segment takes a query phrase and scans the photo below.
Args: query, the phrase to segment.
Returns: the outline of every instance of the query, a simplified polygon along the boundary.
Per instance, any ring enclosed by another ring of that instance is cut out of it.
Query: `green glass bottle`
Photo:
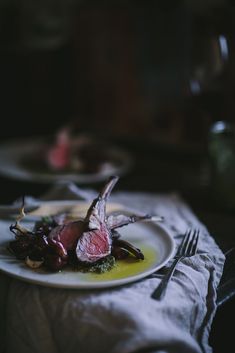
[[[208,150],[209,154],[210,166],[210,182],[211,194],[212,200],[216,202],[217,206],[222,209],[231,211],[235,211],[235,129],[234,125],[228,122],[224,121],[216,121],[211,127],[209,133]]]

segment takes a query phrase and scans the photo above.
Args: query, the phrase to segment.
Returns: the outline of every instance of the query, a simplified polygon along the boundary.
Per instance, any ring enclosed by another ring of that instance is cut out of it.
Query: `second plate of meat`
[[[66,146],[62,143],[51,145],[47,137],[10,141],[0,145],[0,173],[8,177],[21,180],[46,183],[62,180],[66,180],[76,182],[82,184],[100,182],[105,180],[112,175],[125,175],[129,170],[133,162],[130,154],[125,150],[116,145],[81,135],[77,139],[73,141],[73,147],[68,150]]]

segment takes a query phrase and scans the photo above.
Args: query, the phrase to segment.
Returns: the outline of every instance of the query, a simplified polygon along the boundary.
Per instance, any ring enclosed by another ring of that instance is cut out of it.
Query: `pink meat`
[[[111,253],[111,245],[112,241],[110,232],[105,223],[101,223],[99,229],[85,232],[82,235],[78,240],[76,250],[76,254],[79,261],[85,262],[92,263],[97,261],[102,258],[103,258]]]
[[[66,224],[55,227],[50,233],[48,237],[51,239],[61,243],[67,251],[71,250],[76,248],[77,242],[80,237],[84,231],[85,227],[85,223],[84,222],[79,220],[79,221],[70,222]]]
[[[49,166],[57,170],[62,170],[67,167],[68,167],[70,163],[71,151],[71,147],[70,134],[69,129],[65,128],[58,132],[58,133],[56,137],[56,142],[49,149],[47,153],[47,159]]]

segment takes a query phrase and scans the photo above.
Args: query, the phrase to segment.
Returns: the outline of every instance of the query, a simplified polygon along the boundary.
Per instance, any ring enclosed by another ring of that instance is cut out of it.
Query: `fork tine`
[[[189,230],[186,231],[185,235],[181,244],[178,249],[178,255],[180,256],[184,254],[187,247],[187,246],[191,232],[190,228]]]
[[[196,231],[195,232],[194,241],[192,245],[192,248],[190,254],[193,255],[196,253],[198,244],[199,236],[199,230],[198,230]]]
[[[198,236],[198,231],[196,230],[194,230],[192,237],[188,245],[187,251],[186,251],[185,255],[187,256],[191,256],[195,253],[198,239],[197,240]]]
[[[185,256],[191,253],[192,247],[194,242],[195,234],[195,230],[193,231],[193,235],[191,230],[190,235],[190,239],[189,237],[187,245],[184,252],[184,254]]]

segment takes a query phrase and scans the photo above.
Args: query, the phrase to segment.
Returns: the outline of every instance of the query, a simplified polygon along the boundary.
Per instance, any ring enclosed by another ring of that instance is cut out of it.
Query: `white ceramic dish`
[[[119,229],[122,237],[141,249],[145,256],[145,260],[136,260],[133,256],[128,260],[117,261],[117,265],[111,270],[103,274],[83,273],[67,269],[57,273],[49,273],[42,270],[33,270],[29,268],[22,262],[16,259],[13,255],[8,252],[7,247],[8,242],[14,239],[14,235],[9,230],[10,221],[3,221],[1,224],[0,251],[0,270],[9,275],[24,281],[45,286],[63,288],[86,289],[112,287],[127,284],[142,279],[160,269],[172,258],[175,248],[175,244],[172,236],[165,228],[162,224],[151,221],[140,222],[123,227]],[[84,202],[76,202],[69,203],[52,201],[43,203],[41,210],[31,212],[35,215],[39,216],[40,214],[44,215],[49,209],[56,212],[61,208],[66,206],[68,211],[71,206],[72,213],[76,212],[76,214],[83,215],[89,205]],[[120,209],[120,205],[112,204],[108,204],[108,211]],[[122,213],[131,214],[134,212],[127,209],[122,209]]]
[[[110,146],[108,152],[111,160],[115,160],[115,163],[109,163],[99,172],[86,174],[75,172],[64,172],[56,173],[46,169],[47,168],[37,169],[37,170],[25,162],[21,162],[28,154],[32,159],[32,155],[36,157],[45,144],[45,139],[42,138],[38,139],[13,140],[0,145],[0,174],[16,179],[34,182],[40,182],[44,183],[60,181],[60,180],[76,182],[81,184],[88,183],[94,183],[104,181],[111,175],[117,175],[122,176],[129,170],[133,162],[131,156],[124,150],[115,146]]]

